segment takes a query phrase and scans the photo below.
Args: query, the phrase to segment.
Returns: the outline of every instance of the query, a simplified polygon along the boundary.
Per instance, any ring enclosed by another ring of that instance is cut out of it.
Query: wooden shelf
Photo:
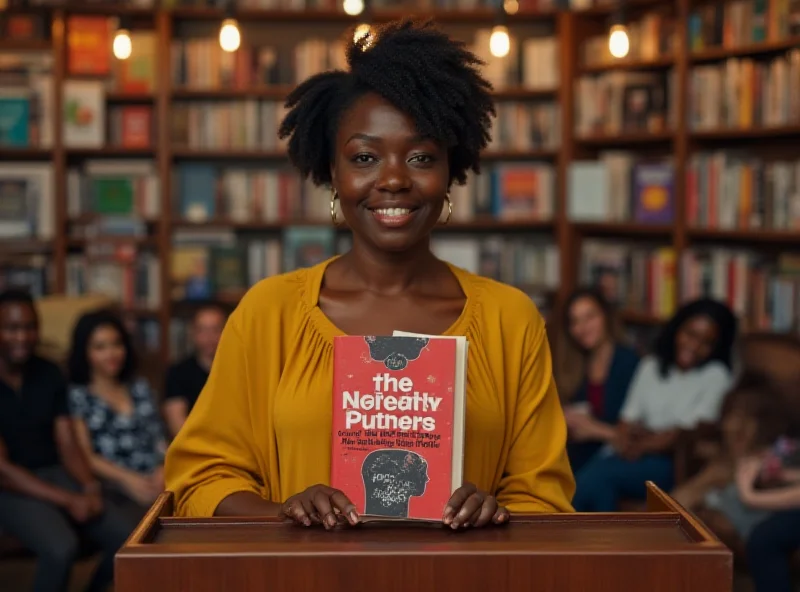
[[[635,71],[658,70],[667,69],[676,65],[673,55],[652,60],[622,60],[609,63],[584,65],[579,68],[579,74],[586,74],[601,73],[611,71]]]
[[[552,100],[557,97],[558,89],[529,89],[522,87],[517,88],[509,87],[507,88],[501,88],[495,91],[493,95],[496,100],[505,100],[509,101],[516,100],[524,101],[524,100],[547,99]]]
[[[340,11],[307,9],[299,10],[281,10],[247,9],[234,11],[234,16],[242,22],[252,23],[257,22],[269,23],[304,22],[339,24],[346,23],[357,24],[363,20],[363,15],[352,16]],[[374,10],[371,16],[372,22],[381,23],[409,16],[422,19],[431,17],[440,23],[471,23],[484,24],[493,22],[497,12],[490,9],[476,9],[467,11],[441,10],[428,11],[392,10]],[[224,17],[224,12],[220,9],[201,7],[182,7],[171,10],[172,16],[177,19],[188,20],[217,20]],[[529,22],[552,21],[558,14],[558,10],[537,12],[520,12],[512,16],[507,16],[507,22]]]
[[[181,88],[173,90],[171,96],[172,100],[237,100],[242,99],[284,100],[295,85],[277,85],[239,89],[201,89]],[[493,95],[498,100],[520,100],[553,99],[557,94],[557,89],[529,89],[521,87],[517,88],[498,89]]]
[[[32,160],[41,160],[53,158],[53,149],[35,148],[18,148],[7,146],[0,146],[0,161],[13,160],[13,161]]]
[[[797,139],[800,135],[800,124],[784,126],[771,127],[734,128],[726,129],[690,131],[690,139],[698,141],[725,141],[741,139],[746,140],[771,139],[786,138]]]
[[[67,238],[67,246],[70,248],[84,248],[91,245],[131,245],[145,247],[153,247],[157,246],[157,241],[155,237],[147,236],[129,236],[103,235],[99,236],[82,238]]]
[[[96,158],[152,158],[155,153],[155,148],[129,148],[113,146],[99,148],[66,148],[67,157]]]
[[[106,93],[106,101],[110,103],[150,103],[155,101],[155,95],[149,92],[139,93],[111,91]]]
[[[686,233],[690,239],[697,241],[712,241],[744,243],[758,243],[788,245],[795,247],[800,246],[800,229],[793,230],[789,229],[723,229],[689,228]]]
[[[49,241],[27,238],[14,238],[2,237],[2,247],[0,247],[0,260],[3,256],[12,255],[26,255],[48,253],[52,251],[54,247],[53,241]]]
[[[282,150],[251,150],[234,148],[228,149],[203,149],[181,148],[172,148],[172,154],[173,158],[204,160],[281,160],[288,159],[286,152]]]
[[[501,160],[505,161],[524,160],[552,160],[557,158],[559,154],[558,149],[543,149],[539,150],[494,150],[481,153],[481,159],[488,161],[494,161]]]
[[[575,142],[587,146],[612,147],[662,144],[674,141],[675,136],[674,133],[669,131],[661,132],[627,132],[617,135],[598,135],[579,137],[575,137]]]
[[[572,222],[572,225],[579,234],[590,237],[597,236],[610,236],[608,235],[627,237],[650,237],[654,239],[660,239],[669,238],[675,230],[671,224],[651,224],[632,222]]]
[[[796,47],[800,46],[800,37],[794,37],[785,40],[760,43],[733,48],[711,48],[698,51],[689,54],[689,61],[694,64],[721,60],[738,57],[755,57],[784,52]]]
[[[253,231],[276,232],[295,226],[331,226],[331,221],[327,219],[311,220],[294,220],[271,222],[266,221],[238,222],[217,219],[199,222],[177,219],[172,224],[176,230],[198,230],[227,229],[237,231]],[[446,225],[440,225],[435,228],[434,232],[509,232],[530,231],[537,232],[552,231],[554,227],[554,222],[546,220],[506,220],[491,218],[479,218],[474,220],[464,221],[452,221]],[[340,232],[349,230],[344,224],[336,227]]]
[[[620,311],[619,316],[622,321],[626,323],[646,326],[648,325],[657,326],[661,325],[667,320],[651,313],[638,311],[630,309],[625,310]]]
[[[573,10],[577,16],[607,16],[613,14],[618,10],[622,0],[616,0],[607,3],[601,6],[595,6],[585,9]],[[626,0],[624,5],[626,9],[630,10],[635,9],[635,10],[654,9],[663,7],[665,3],[661,0]]]
[[[48,51],[52,51],[53,48],[51,40],[40,40],[36,39],[24,40],[4,40],[0,40],[0,52],[27,52]]]

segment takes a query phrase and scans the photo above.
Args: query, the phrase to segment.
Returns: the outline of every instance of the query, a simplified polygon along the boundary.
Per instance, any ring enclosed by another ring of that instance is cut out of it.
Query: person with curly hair
[[[178,516],[275,515],[307,526],[335,527],[338,514],[354,525],[360,520],[345,493],[330,487],[333,339],[340,335],[391,335],[396,330],[433,335],[464,335],[470,341],[463,483],[442,510],[442,523],[452,528],[506,523],[514,512],[570,512],[574,481],[566,453],[566,426],[552,373],[552,361],[543,318],[529,297],[517,289],[471,273],[436,258],[429,247],[431,230],[449,219],[454,205],[448,200],[451,184],[465,182],[468,171],[479,172],[481,151],[488,145],[494,108],[490,84],[481,76],[478,58],[429,22],[405,20],[387,24],[368,36],[347,43],[348,70],[320,73],[299,84],[287,98],[288,112],[278,131],[288,142],[289,157],[301,174],[330,189],[332,222],[346,222],[352,233],[352,250],[316,265],[262,280],[248,291],[226,324],[207,383],[187,421],[166,454],[166,487],[173,492]]]

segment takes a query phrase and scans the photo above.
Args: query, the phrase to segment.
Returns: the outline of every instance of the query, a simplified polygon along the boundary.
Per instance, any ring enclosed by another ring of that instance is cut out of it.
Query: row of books
[[[602,151],[597,161],[576,161],[569,164],[567,184],[567,216],[573,222],[623,222],[632,221],[643,224],[668,224],[673,221],[675,213],[675,178],[674,164],[669,160],[649,160],[627,151]]]
[[[49,149],[54,143],[53,124],[53,56],[49,54],[8,52],[2,52],[0,56],[0,146],[19,148],[28,147]]]
[[[170,136],[174,146],[193,149],[230,149],[275,151],[285,148],[286,142],[278,138],[277,131],[285,112],[283,104],[277,101],[252,100],[239,101],[178,102],[173,107],[170,119]]]
[[[207,163],[180,164],[176,171],[177,214],[182,220],[199,223],[218,220],[225,220],[236,223],[263,222],[283,222],[295,220],[329,220],[331,193],[326,189],[301,180],[294,170],[281,167],[272,169],[256,166],[246,167],[242,166],[220,167]],[[500,219],[550,220],[553,216],[555,199],[555,169],[550,163],[521,163],[488,166],[481,176],[470,176],[467,185],[454,185],[451,189],[451,201],[453,205],[453,220],[467,221],[479,216],[491,216]]]
[[[692,156],[687,171],[686,194],[687,198],[686,213],[689,226],[724,229],[800,229],[800,159],[766,162],[756,154],[718,151],[710,153],[697,153]]]
[[[694,51],[720,47],[730,49],[758,43],[777,41],[800,35],[800,4],[795,0],[732,0],[722,3],[707,3],[694,8],[689,18],[688,29],[688,46]]]
[[[650,315],[656,318],[665,318],[673,314],[676,302],[675,286],[676,266],[676,255],[674,249],[667,247],[654,247],[647,245],[635,245],[623,244],[607,241],[592,240],[583,242],[579,276],[585,284],[598,286],[615,306],[621,309],[631,310]]]
[[[153,160],[115,160],[87,160],[79,167],[70,167],[67,173],[67,217],[72,220],[83,218],[96,218],[106,229],[103,233],[136,235],[141,233],[141,220],[157,220],[161,214],[161,186]],[[128,221],[131,226],[114,222]]]
[[[662,132],[673,128],[676,119],[675,74],[672,70],[667,73],[614,71],[594,76],[583,75],[575,81],[575,133],[578,138],[596,135],[611,135],[623,133]]]
[[[774,260],[767,259],[762,255],[750,252],[725,249],[708,249],[704,250],[691,250],[684,253],[681,271],[683,298],[687,299],[703,296],[708,296],[723,300],[745,321],[745,329],[780,332],[800,330],[800,258],[795,254],[781,254]]]
[[[750,58],[738,59],[729,59],[720,64],[698,66],[692,69],[690,76],[690,91],[689,126],[695,130],[729,128],[770,127],[800,124],[800,49],[795,49],[782,56],[778,56],[766,61],[756,61]]]
[[[99,243],[88,245],[83,254],[69,255],[66,262],[66,294],[71,297],[89,293],[106,295],[125,308],[156,310],[161,304],[161,284],[160,269],[161,261],[156,253],[137,249],[135,245]]]

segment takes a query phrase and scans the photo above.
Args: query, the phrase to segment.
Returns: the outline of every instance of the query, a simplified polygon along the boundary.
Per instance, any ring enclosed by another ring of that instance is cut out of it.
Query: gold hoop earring
[[[450,198],[450,194],[449,191],[446,195],[447,206],[448,208],[448,213],[443,225],[447,225],[450,221],[452,216],[453,208],[452,203]]]
[[[334,225],[338,225],[338,221],[336,211],[335,203],[338,198],[338,192],[334,189],[331,194],[330,209],[331,218]]]

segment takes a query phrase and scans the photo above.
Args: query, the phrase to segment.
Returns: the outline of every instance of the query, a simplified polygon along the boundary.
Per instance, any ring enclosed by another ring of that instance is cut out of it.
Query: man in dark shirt
[[[193,354],[168,368],[165,389],[164,413],[172,439],[176,436],[198,398],[207,380],[211,366],[227,317],[227,311],[220,305],[213,303],[202,306],[196,310],[192,323],[191,333],[194,349]]]
[[[12,535],[37,555],[38,562],[34,586],[36,592],[65,590],[73,563],[79,552],[79,535],[83,535],[102,550],[104,555],[87,590],[104,590],[113,581],[113,556],[136,525],[104,501],[100,484],[92,475],[88,462],[77,441],[67,412],[66,383],[58,367],[34,354],[38,339],[38,319],[31,297],[23,292],[9,291],[0,294],[0,530]]]

